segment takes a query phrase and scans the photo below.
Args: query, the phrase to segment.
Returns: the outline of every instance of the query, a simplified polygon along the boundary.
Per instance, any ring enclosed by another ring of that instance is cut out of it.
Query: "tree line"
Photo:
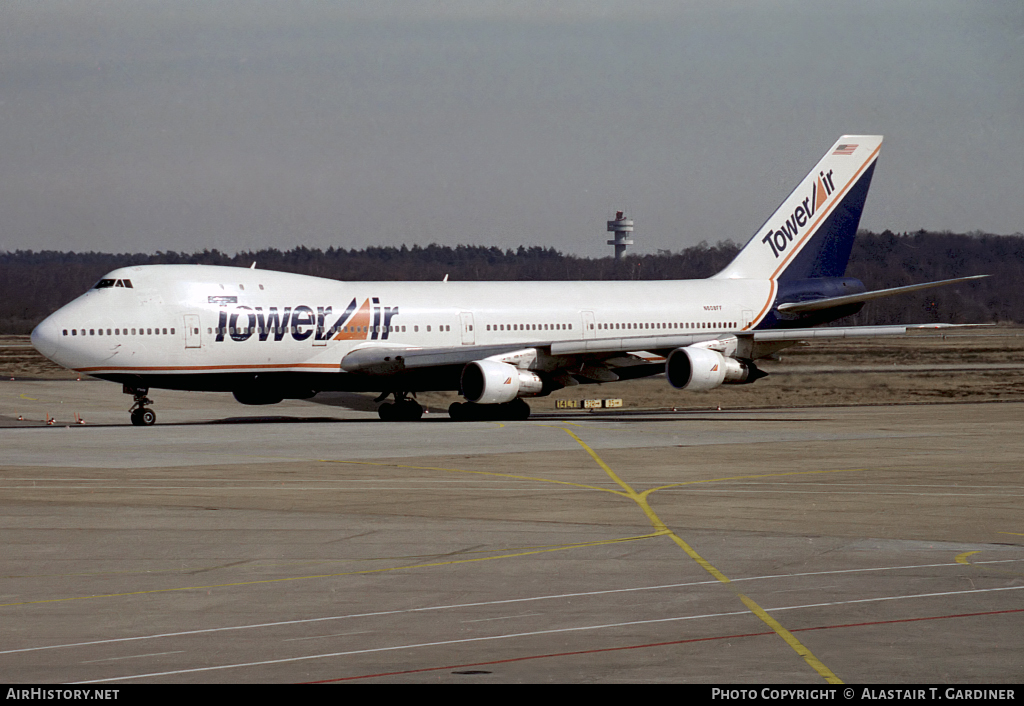
[[[611,258],[582,258],[540,246],[511,248],[463,245],[455,246],[369,247],[361,250],[296,248],[289,250],[267,249],[227,254],[214,249],[195,253],[159,252],[154,254],[36,251],[0,252],[0,334],[27,334],[42,319],[89,288],[104,274],[119,267],[154,264],[199,264],[249,267],[254,261],[259,269],[283,271],[347,281],[441,280],[534,281],[694,279],[708,277],[726,266],[742,246],[726,241],[713,245],[704,243],[675,252],[626,256],[618,264]],[[861,231],[855,242],[846,275],[862,280],[870,290],[976,274],[992,274],[985,280],[869,302],[859,313],[842,321],[849,326],[905,322],[1024,323],[1024,299],[1019,292],[1024,276],[1024,239],[1021,235],[955,234],[946,232],[880,233]]]

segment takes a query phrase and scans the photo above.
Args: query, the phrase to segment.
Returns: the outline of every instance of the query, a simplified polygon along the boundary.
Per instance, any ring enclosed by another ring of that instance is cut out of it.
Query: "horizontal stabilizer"
[[[927,289],[984,278],[991,275],[975,275],[971,276],[905,286],[850,295],[798,302],[784,303],[777,307],[778,311],[788,313],[799,313],[824,310],[846,305]]]

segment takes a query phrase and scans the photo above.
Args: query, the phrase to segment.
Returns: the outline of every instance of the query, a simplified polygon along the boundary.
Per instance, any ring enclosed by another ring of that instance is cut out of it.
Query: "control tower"
[[[633,220],[624,218],[624,211],[617,211],[615,219],[607,222],[607,230],[615,234],[613,240],[608,240],[606,244],[614,246],[615,260],[620,261],[627,245],[631,245],[635,242],[626,236],[634,231],[634,224]]]

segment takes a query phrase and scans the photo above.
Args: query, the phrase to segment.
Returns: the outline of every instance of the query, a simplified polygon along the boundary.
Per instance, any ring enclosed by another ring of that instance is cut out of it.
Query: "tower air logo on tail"
[[[823,156],[756,231],[729,265],[715,275],[713,279],[742,279],[759,280],[800,279],[827,276],[840,276],[844,273],[872,177],[875,161],[881,147],[882,135],[842,135]]]
[[[812,217],[835,191],[833,180],[833,170],[819,172],[817,180],[812,186],[811,194],[799,204],[781,226],[772,228],[762,239],[771,249],[776,260],[786,250],[789,245],[800,233],[808,223]]]

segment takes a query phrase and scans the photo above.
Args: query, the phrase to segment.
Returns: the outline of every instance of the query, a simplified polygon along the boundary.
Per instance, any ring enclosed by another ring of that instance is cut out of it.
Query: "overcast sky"
[[[873,229],[1024,232],[1024,4],[1021,0],[676,2],[610,1],[330,2],[18,0],[0,3],[0,250],[152,251],[428,244],[545,245],[588,257],[610,254],[604,223],[621,207],[636,220],[635,253],[676,250],[704,241],[746,241],[841,134],[884,134],[885,140],[861,225]]]

